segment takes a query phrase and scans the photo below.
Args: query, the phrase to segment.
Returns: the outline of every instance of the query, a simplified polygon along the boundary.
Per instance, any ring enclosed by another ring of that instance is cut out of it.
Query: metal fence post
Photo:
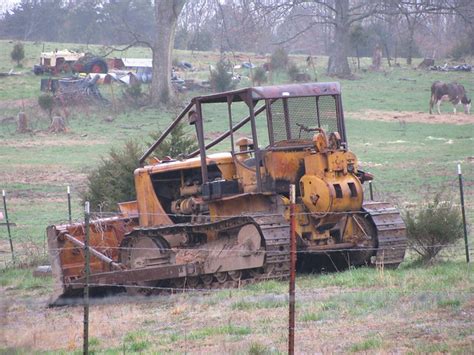
[[[85,267],[85,274],[84,297],[84,319],[83,323],[84,327],[83,336],[83,354],[86,355],[89,353],[88,345],[89,329],[89,286],[90,264],[89,241],[90,208],[88,200],[86,201],[84,210],[85,222],[85,232],[84,245]]]
[[[72,217],[71,204],[71,200],[70,187],[68,184],[67,188],[67,192],[68,210],[69,224],[73,223],[72,222]]]
[[[458,172],[460,191],[461,207],[463,224],[464,232],[464,238],[465,246],[466,260],[468,264],[470,261],[469,250],[468,241],[467,228],[465,210],[464,198],[463,185],[463,181],[461,168],[461,164],[458,164]]]
[[[375,200],[373,198],[373,190],[372,181],[369,181],[369,187],[370,199],[371,201]]]
[[[296,198],[295,193],[295,185],[291,183],[290,188],[290,270],[289,293],[289,327],[288,350],[288,354],[294,354],[294,342],[295,320],[295,290],[296,256],[296,237],[295,226],[296,228],[295,203]]]
[[[3,203],[4,207],[5,218],[7,227],[7,230],[9,241],[11,252],[12,257],[13,265],[15,265],[15,257],[13,245],[12,240],[10,225],[8,215],[6,199],[6,194],[5,190],[2,190]]]

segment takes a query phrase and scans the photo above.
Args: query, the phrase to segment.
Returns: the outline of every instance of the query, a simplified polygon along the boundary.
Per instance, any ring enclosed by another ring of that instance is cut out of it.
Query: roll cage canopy
[[[206,158],[206,151],[230,136],[231,150],[234,155],[234,133],[249,122],[251,129],[254,146],[250,152],[254,153],[257,166],[262,163],[262,152],[266,150],[303,149],[312,145],[311,140],[316,128],[322,128],[329,132],[338,131],[341,137],[343,144],[347,144],[342,105],[340,84],[336,82],[326,83],[308,83],[245,88],[216,94],[195,97],[139,160],[141,165],[164,140],[181,121],[186,115],[190,124],[195,125],[199,149],[184,157],[189,158],[200,155],[203,184],[208,181]],[[209,143],[205,144],[202,109],[202,105],[227,102],[229,129]],[[265,111],[269,145],[264,149],[259,147],[255,119]],[[232,104],[236,102],[245,102],[249,110],[249,114],[234,126],[232,116]],[[261,192],[261,181],[260,172],[257,168],[257,189]]]
[[[201,104],[210,103],[223,103],[228,102],[229,98],[233,102],[245,101],[247,102],[249,98],[253,101],[257,101],[267,99],[273,99],[293,97],[311,97],[325,95],[341,95],[340,84],[337,82],[328,82],[326,83],[308,83],[296,84],[280,85],[256,87],[250,87],[232,91],[197,97],[193,99],[200,102]]]

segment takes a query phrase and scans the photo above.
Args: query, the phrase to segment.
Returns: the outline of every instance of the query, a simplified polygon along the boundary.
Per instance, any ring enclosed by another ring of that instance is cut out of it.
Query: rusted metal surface
[[[112,272],[98,273],[90,276],[90,283],[93,285],[121,285],[119,286],[136,285],[139,283],[150,281],[154,281],[171,279],[183,277],[189,277],[199,275],[197,265],[193,263],[189,263],[185,265],[164,265],[139,269],[130,269],[119,272]],[[71,287],[74,288],[81,289],[85,283],[85,278],[80,278],[71,283]]]
[[[95,249],[89,246],[87,248],[89,250],[90,254],[97,258],[103,262],[109,265],[112,269],[121,270],[124,268],[121,264],[117,263],[113,260]],[[71,235],[67,233],[61,234],[61,236],[63,236],[80,248],[84,249],[86,248],[85,244],[81,241],[75,238]]]
[[[202,104],[211,103],[227,102],[227,96],[234,102],[245,101],[245,98],[250,94],[251,99],[255,101],[266,99],[272,99],[286,97],[312,97],[326,95],[341,95],[341,90],[339,82],[328,82],[326,83],[308,83],[294,84],[278,85],[259,87],[246,88],[222,93],[202,96],[195,99],[202,103]]]

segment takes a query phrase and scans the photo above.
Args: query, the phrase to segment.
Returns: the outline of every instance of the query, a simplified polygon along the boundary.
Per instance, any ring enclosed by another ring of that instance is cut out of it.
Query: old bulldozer
[[[90,286],[94,288],[118,287],[132,294],[148,294],[165,290],[234,287],[262,280],[287,278],[289,274],[290,214],[289,189],[293,183],[296,187],[296,222],[298,269],[312,270],[327,261],[337,269],[361,265],[382,265],[395,269],[403,260],[406,246],[406,227],[397,209],[385,202],[365,201],[362,183],[374,177],[360,169],[357,157],[348,147],[339,83],[308,83],[302,84],[247,88],[218,94],[195,97],[140,159],[141,166],[134,173],[137,200],[119,203],[120,213],[114,217],[93,219],[90,225]],[[47,232],[51,263],[57,288],[55,298],[80,294],[85,284],[84,242],[85,234],[84,223],[48,226]],[[153,156],[154,151],[180,123],[186,121],[193,126],[199,148],[178,160]],[[205,112],[214,112],[216,107],[225,117],[212,124],[229,127],[212,140],[207,139]],[[244,116],[236,120],[236,111]]]

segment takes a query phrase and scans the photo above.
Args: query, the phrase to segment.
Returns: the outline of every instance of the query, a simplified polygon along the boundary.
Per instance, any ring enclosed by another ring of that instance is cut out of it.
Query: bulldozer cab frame
[[[199,148],[183,158],[187,159],[200,155],[202,180],[203,185],[210,183],[206,159],[207,151],[225,139],[230,138],[230,150],[233,156],[244,154],[253,155],[251,165],[258,167],[263,165],[263,153],[267,151],[292,151],[310,149],[313,145],[312,138],[315,132],[322,128],[327,132],[339,132],[341,139],[341,144],[347,147],[346,135],[342,105],[340,84],[336,82],[327,83],[310,83],[248,88],[193,98],[191,102],[179,115],[140,159],[141,166],[145,161],[183,119],[187,116],[189,123],[195,126]],[[203,106],[217,103],[227,103],[229,129],[211,142],[205,144]],[[240,151],[235,150],[236,132],[250,122],[252,144],[247,145],[247,149]],[[244,102],[249,110],[248,116],[234,125],[232,104],[237,102]],[[262,137],[262,132],[257,132],[256,119],[265,119],[269,145],[265,148],[259,147],[259,137]],[[260,169],[255,169],[256,189],[257,193],[265,192]]]

